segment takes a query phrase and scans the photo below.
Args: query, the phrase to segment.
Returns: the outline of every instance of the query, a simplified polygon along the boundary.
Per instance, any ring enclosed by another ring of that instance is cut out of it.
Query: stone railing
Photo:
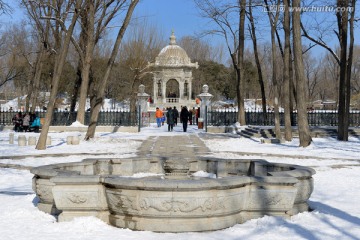
[[[202,158],[187,160],[173,158],[169,159],[153,157],[149,158],[123,159],[86,159],[81,162],[57,164],[34,168],[30,171],[35,175],[33,179],[33,188],[39,198],[38,209],[55,215],[60,213],[58,221],[67,221],[79,216],[95,216],[112,225],[123,228],[161,232],[205,231],[223,229],[248,220],[266,215],[288,217],[303,211],[308,211],[309,207],[307,202],[313,190],[313,169],[296,165],[270,163],[264,160],[257,160]],[[194,173],[200,171],[215,174],[217,178],[195,177]],[[137,178],[132,176],[138,173],[152,173],[161,175]],[[177,177],[173,178],[177,171],[182,173]],[[188,172],[185,176],[184,171]]]
[[[179,98],[166,98],[166,103],[178,103],[179,102]]]

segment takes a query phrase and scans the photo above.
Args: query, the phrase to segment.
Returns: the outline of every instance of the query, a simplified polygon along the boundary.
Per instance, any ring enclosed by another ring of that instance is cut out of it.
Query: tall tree
[[[277,66],[276,59],[277,59],[276,54],[277,50],[275,37],[277,24],[280,14],[279,8],[280,4],[280,0],[276,0],[276,6],[275,16],[273,12],[273,11],[270,10],[270,5],[269,5],[267,0],[264,0],[266,8],[267,8],[268,16],[271,28],[271,36],[272,68],[272,82],[274,94],[274,105],[275,127],[275,133],[277,138],[280,139],[281,137],[280,121],[279,106],[279,102],[280,96],[278,82],[278,76],[276,66]]]
[[[231,59],[231,61],[236,73],[236,84],[238,107],[238,118],[241,125],[246,125],[244,101],[244,57],[245,35],[246,0],[237,0],[235,5],[229,1],[219,0],[194,0],[196,5],[200,10],[203,17],[211,20],[215,24],[216,28],[211,30],[205,31],[205,34],[215,34],[223,36],[225,40]]]
[[[52,9],[45,5],[40,6],[33,4],[28,4],[28,1],[22,0],[22,4],[26,8],[28,15],[32,22],[34,27],[36,35],[37,43],[37,51],[35,63],[31,65],[32,71],[32,75],[30,79],[30,83],[28,87],[27,101],[27,105],[26,110],[29,104],[31,106],[29,110],[32,112],[34,111],[38,103],[37,101],[40,88],[41,76],[44,67],[44,63],[48,56],[54,53],[51,49],[51,44],[49,40],[51,24],[50,21],[43,21],[39,18],[40,10],[44,15],[49,16],[52,11]]]
[[[290,24],[290,0],[284,0],[284,18],[283,22],[285,43],[284,46],[284,55],[283,60],[284,64],[283,71],[283,98],[284,110],[285,132],[285,141],[291,141],[292,139],[291,114],[292,111],[291,106],[291,94],[290,81],[292,81],[292,78],[290,78],[290,65],[292,64],[291,57],[291,41],[290,37],[291,33]]]
[[[75,86],[72,98],[71,111],[74,110],[78,94],[79,96],[79,101],[77,115],[77,121],[84,124],[85,113],[86,109],[86,100],[88,96],[88,89],[90,78],[90,72],[95,46],[104,34],[106,28],[120,10],[127,4],[127,0],[88,0],[85,5],[85,9],[81,15],[81,30],[79,42],[73,42],[79,54],[78,73],[78,77]]]
[[[294,67],[296,82],[296,90],[298,121],[298,130],[299,134],[300,146],[305,147],[309,146],[312,140],[308,123],[307,112],[306,100],[305,93],[306,92],[305,85],[303,58],[302,46],[301,35],[300,11],[292,11],[293,40]],[[293,9],[300,9],[300,0],[293,0],[292,5]]]
[[[126,11],[126,15],[123,21],[121,28],[119,29],[117,37],[110,57],[108,61],[107,66],[104,77],[103,77],[102,81],[98,83],[96,87],[92,89],[93,93],[90,100],[91,106],[90,119],[90,123],[84,140],[88,140],[94,137],[99,113],[104,100],[104,96],[105,90],[110,74],[112,68],[124,35],[132,16],[134,10],[139,1],[139,0],[131,0]]]
[[[338,139],[342,141],[348,141],[349,116],[351,95],[350,88],[350,83],[352,71],[353,54],[354,44],[354,22],[355,14],[356,0],[338,0],[337,5],[339,9],[345,9],[345,11],[337,11],[336,15],[338,24],[338,35],[340,46],[340,67],[339,90],[339,116],[338,135]],[[351,6],[353,7],[349,20],[348,7]],[[350,38],[350,42],[348,42],[348,34]]]
[[[267,113],[266,100],[265,87],[263,78],[263,74],[262,67],[260,61],[258,49],[257,38],[256,32],[255,23],[252,10],[252,0],[249,1],[248,16],[250,24],[248,28],[249,28],[249,30],[253,45],[253,49],[254,53],[255,61],[257,67],[258,79],[261,93],[262,105],[263,118],[264,124],[267,122]]]
[[[339,42],[340,54],[338,55],[336,50],[331,48],[322,37],[323,33],[320,33],[320,37],[311,36],[303,25],[301,26],[305,37],[311,41],[327,50],[338,64],[340,71],[338,78],[339,78],[338,99],[338,140],[344,141],[348,141],[349,116],[351,92],[350,91],[350,81],[352,73],[351,68],[352,68],[354,41],[354,26],[357,0],[337,0],[336,4],[338,11],[336,11],[337,29],[331,29],[336,35]],[[349,18],[349,9],[351,9],[351,13]]]
[[[46,2],[46,1],[39,5],[47,5],[50,7],[55,8],[55,14],[51,16],[38,16],[46,21],[56,21],[55,25],[59,27],[64,34],[63,39],[60,35],[56,35],[55,38],[56,46],[58,46],[53,76],[52,77],[52,86],[46,112],[45,119],[39,139],[35,149],[42,150],[46,149],[46,141],[53,114],[55,103],[62,71],[64,66],[68,51],[73,32],[79,15],[82,10],[82,6],[83,0],[76,0],[72,1],[63,2],[63,6],[59,1],[56,6],[48,5],[52,3]],[[70,20],[67,26],[64,24]],[[68,18],[70,15],[70,19]]]
[[[240,10],[239,19],[239,26],[238,30],[239,48],[237,52],[237,63],[235,68],[237,73],[237,88],[238,110],[238,118],[241,125],[245,125],[246,123],[245,115],[244,96],[244,73],[245,71],[244,66],[244,61],[245,39],[245,29],[246,7],[246,0],[239,0],[239,12]],[[236,61],[236,59],[233,55],[232,57],[234,64]]]

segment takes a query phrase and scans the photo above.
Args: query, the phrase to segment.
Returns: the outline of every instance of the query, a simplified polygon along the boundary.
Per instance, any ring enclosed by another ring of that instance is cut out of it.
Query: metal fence
[[[218,110],[207,111],[207,126],[228,126],[238,122],[238,112],[233,109],[216,109]],[[338,111],[312,111],[308,113],[308,120],[310,126],[338,126]],[[246,111],[245,113],[246,123],[249,125],[270,126],[274,126],[275,124],[274,112],[266,112],[265,114],[261,111]],[[360,111],[351,111],[349,115],[349,126],[354,127],[360,126]],[[297,113],[293,112],[291,116],[292,127],[297,125]],[[283,127],[284,123],[284,113],[280,111],[280,123]]]
[[[128,111],[118,110],[113,110],[109,111],[101,111],[98,118],[97,125],[100,126],[138,126],[138,121],[136,112],[134,113]],[[72,124],[72,123],[76,121],[77,112],[61,111],[54,111],[52,118],[52,121],[50,125],[55,126],[68,126]],[[13,117],[17,112],[5,110],[0,109],[0,125],[13,125],[12,120]],[[85,112],[85,125],[89,125],[90,119],[90,112]],[[46,111],[37,111],[35,114],[41,118],[45,118]]]
[[[132,112],[120,110],[112,110],[108,111],[100,111],[97,126],[138,126],[139,117],[144,118],[144,116],[138,116],[136,112]],[[228,126],[238,122],[238,112],[234,109],[217,109],[213,110],[207,111],[206,126]],[[338,115],[337,111],[313,111],[308,113],[309,126],[338,126]],[[265,114],[260,111],[253,111],[249,110],[245,112],[246,122],[249,125],[270,126],[274,126],[274,112],[266,112]],[[77,112],[61,111],[54,111],[51,124],[53,126],[68,126],[76,121]],[[13,117],[17,112],[0,109],[0,125],[13,125],[12,120]],[[360,111],[351,111],[349,117],[349,126],[354,127],[360,126]],[[293,127],[297,125],[297,113],[293,112],[291,117]],[[85,125],[88,125],[90,121],[90,112],[85,112]],[[45,111],[37,111],[36,113],[40,118],[44,118],[46,113]],[[280,124],[284,126],[284,113],[280,111]],[[151,121],[152,117],[146,115],[147,124],[141,124],[144,126],[148,126]]]

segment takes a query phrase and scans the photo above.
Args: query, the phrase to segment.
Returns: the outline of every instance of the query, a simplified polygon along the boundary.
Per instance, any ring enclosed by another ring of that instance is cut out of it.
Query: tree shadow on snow
[[[271,222],[272,223],[270,223],[265,220],[263,223],[261,219],[256,227],[248,229],[247,230],[245,234],[241,235],[241,239],[237,236],[234,237],[234,235],[232,231],[228,232],[229,231],[225,231],[222,233],[223,239],[233,240],[244,239],[250,239],[260,234],[261,236],[261,231],[265,232],[264,233],[268,232],[269,229],[286,228],[296,233],[296,236],[300,236],[305,239],[314,240],[321,240],[322,238],[315,235],[313,231],[299,225],[293,223],[281,217],[272,217]],[[244,229],[241,224],[239,224],[232,227],[232,228],[236,230],[237,228],[242,229]],[[285,236],[280,233],[279,234],[283,237]],[[262,222],[264,225],[263,227],[261,226]],[[285,231],[283,231],[287,234],[289,232]],[[242,224],[246,224],[246,221],[245,223]],[[291,239],[291,237],[288,238]]]
[[[34,192],[30,192],[29,190],[29,192],[17,191],[12,191],[2,190],[1,189],[0,194],[14,196],[18,196],[29,195],[34,194]]]
[[[54,145],[47,146],[47,148],[51,148],[60,146],[65,144],[67,142],[65,140],[61,140],[58,144]]]
[[[333,207],[322,203],[321,202],[309,201],[309,204],[312,209],[325,214],[331,215],[344,221],[346,221],[357,226],[360,226],[360,218],[352,215],[339,209]],[[332,228],[335,229],[351,239],[359,239],[359,238],[351,234],[345,229],[340,226],[336,226],[335,223],[330,220],[326,218],[322,218],[321,220]]]

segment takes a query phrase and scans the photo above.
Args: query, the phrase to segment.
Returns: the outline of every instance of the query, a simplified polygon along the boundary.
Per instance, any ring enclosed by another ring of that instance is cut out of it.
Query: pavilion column
[[[192,94],[192,86],[191,81],[192,83],[192,76],[189,80],[188,89],[188,100],[189,100],[193,99],[191,98]]]
[[[181,103],[184,98],[184,82],[183,82],[179,80],[178,83],[179,81],[179,97],[178,95],[179,99],[179,103],[180,101]]]
[[[153,94],[152,98],[154,102],[155,103],[159,102],[157,101],[158,95],[157,96],[158,91],[158,87],[156,78],[154,78],[153,85]]]
[[[164,80],[162,80],[162,90],[161,88],[162,92],[162,102],[165,103],[166,103],[166,97],[167,99],[166,90],[166,81]]]

